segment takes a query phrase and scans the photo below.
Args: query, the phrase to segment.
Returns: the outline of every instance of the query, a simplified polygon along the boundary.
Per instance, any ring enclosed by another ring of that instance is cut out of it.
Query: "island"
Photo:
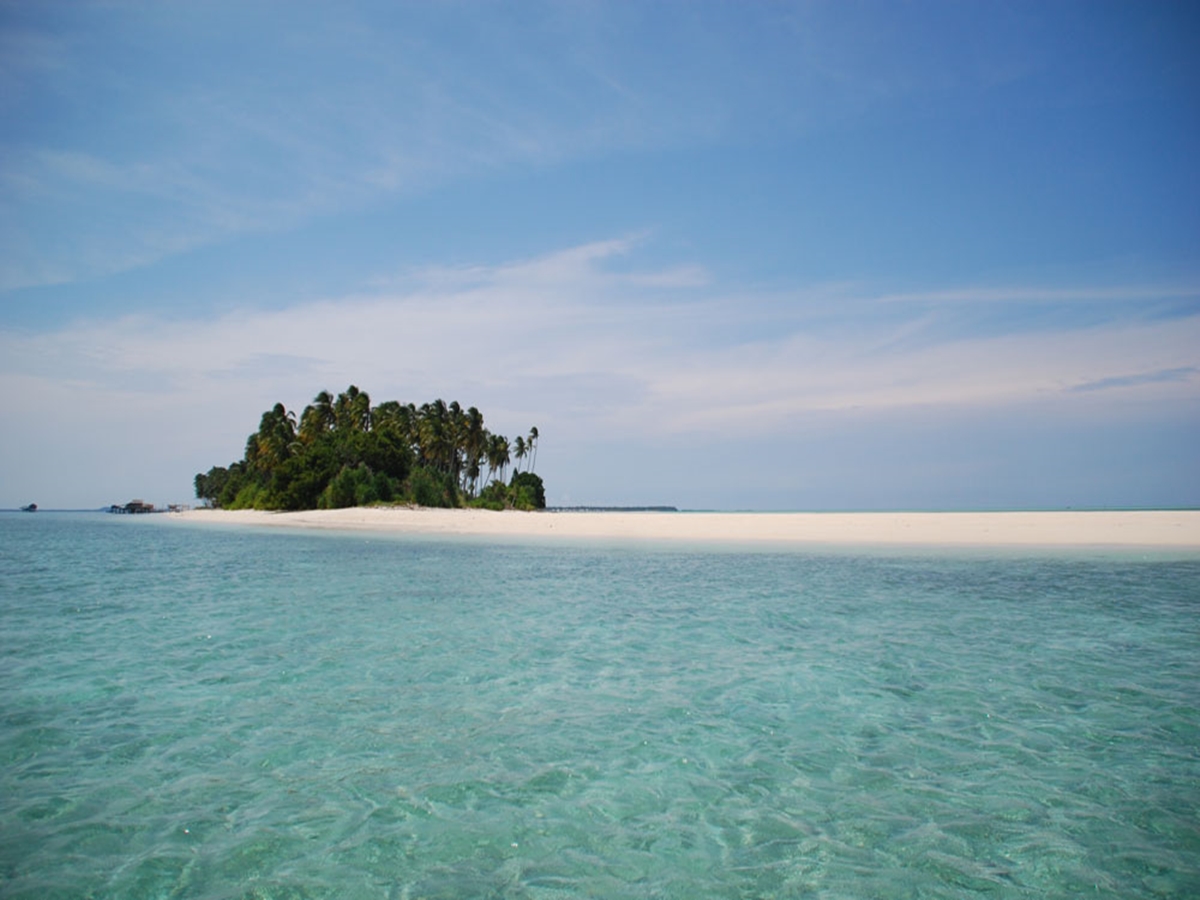
[[[390,400],[373,406],[368,393],[353,385],[335,397],[323,389],[298,417],[280,402],[262,415],[258,429],[247,437],[243,458],[226,466],[216,466],[194,477],[195,497],[216,508],[296,511],[390,504],[430,507],[534,510],[546,508],[543,480],[534,472],[539,435],[537,427],[510,442],[506,436],[489,432],[478,409],[439,399],[419,406]]]

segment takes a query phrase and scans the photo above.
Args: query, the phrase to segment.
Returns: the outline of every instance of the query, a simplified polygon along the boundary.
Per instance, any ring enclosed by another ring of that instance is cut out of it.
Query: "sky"
[[[189,503],[194,473],[238,459],[262,412],[279,402],[298,412],[319,392],[357,385],[377,401],[456,401],[482,410],[489,430],[513,436],[539,428],[538,468],[552,505],[673,505],[690,509],[970,509],[1200,506],[1200,12],[1189,2],[525,2],[0,2],[0,507],[92,508],[134,499]]]

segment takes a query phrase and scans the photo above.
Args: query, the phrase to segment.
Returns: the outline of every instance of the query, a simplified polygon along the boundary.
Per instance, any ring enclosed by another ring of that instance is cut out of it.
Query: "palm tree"
[[[501,435],[492,435],[488,447],[487,456],[490,474],[499,471],[502,483],[504,479],[504,468],[509,464],[509,445],[507,439]]]
[[[516,472],[520,472],[520,462],[527,454],[527,446],[524,437],[517,436],[514,443],[514,455],[517,462],[516,468]]]
[[[431,403],[423,404],[419,412],[418,437],[421,458],[424,464],[445,472],[450,470],[449,460],[452,450],[449,432],[449,411],[444,401],[438,399]]]
[[[531,455],[531,461],[529,471],[534,471],[536,464],[536,444],[539,437],[539,433],[537,427],[533,425],[526,440],[527,449]]]
[[[412,402],[405,404],[401,404],[396,412],[395,425],[402,438],[407,442],[415,457],[419,457],[419,412]]]
[[[449,456],[450,469],[456,484],[459,484],[460,474],[462,470],[467,428],[467,420],[466,415],[457,401],[452,401],[448,408],[448,422]]]
[[[398,401],[386,401],[373,408],[371,414],[372,430],[385,430],[396,434],[402,437],[406,437],[406,430],[403,426],[404,407]]]
[[[489,432],[487,436],[487,441],[485,447],[485,458],[488,468],[487,483],[490,484],[493,480],[499,465],[497,447],[497,436]]]
[[[367,393],[359,390],[355,385],[350,385],[346,391],[338,395],[333,408],[337,428],[349,431],[368,431],[370,427],[370,399]]]
[[[481,465],[486,456],[488,435],[483,423],[483,417],[477,408],[472,406],[466,411],[466,422],[464,444],[464,450],[467,467],[467,476],[471,483],[471,493],[476,494]]]
[[[276,403],[272,410],[262,415],[258,431],[249,437],[246,450],[246,460],[267,475],[293,454],[295,448],[296,426],[295,414],[287,410],[282,403]]]
[[[322,390],[314,399],[312,404],[306,407],[300,419],[300,436],[306,442],[310,442],[320,435],[332,429],[336,421],[333,407],[334,399],[328,391]]]

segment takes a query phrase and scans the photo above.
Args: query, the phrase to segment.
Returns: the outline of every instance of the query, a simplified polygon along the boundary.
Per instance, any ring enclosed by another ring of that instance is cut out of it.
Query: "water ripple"
[[[171,528],[112,516],[0,517],[0,897],[242,898],[891,897],[1186,897],[1200,895],[1200,616],[1200,562],[1183,559],[829,555],[564,548]]]

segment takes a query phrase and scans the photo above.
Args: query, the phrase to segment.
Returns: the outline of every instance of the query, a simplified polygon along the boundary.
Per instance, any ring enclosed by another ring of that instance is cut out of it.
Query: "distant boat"
[[[36,503],[31,503],[26,506],[20,507],[20,510],[26,512],[36,512],[38,508]]]

